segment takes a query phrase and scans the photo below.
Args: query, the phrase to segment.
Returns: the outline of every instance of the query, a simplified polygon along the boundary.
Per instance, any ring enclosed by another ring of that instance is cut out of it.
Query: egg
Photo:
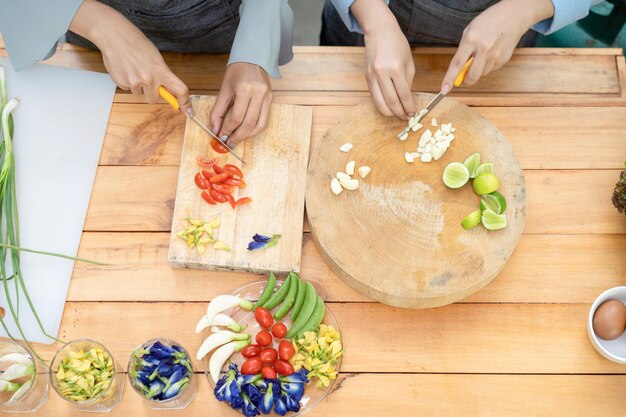
[[[619,300],[612,299],[604,302],[596,309],[593,319],[593,327],[594,331],[598,337],[604,340],[613,340],[619,337],[623,334],[626,327],[626,306]]]

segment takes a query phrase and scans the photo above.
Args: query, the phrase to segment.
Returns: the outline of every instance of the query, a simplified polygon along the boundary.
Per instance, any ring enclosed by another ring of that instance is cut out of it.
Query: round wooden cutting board
[[[382,116],[371,102],[363,103],[340,117],[338,121],[313,148],[309,163],[306,208],[312,235],[322,255],[330,267],[348,284],[369,298],[397,307],[420,308],[440,306],[460,300],[483,288],[501,271],[519,241],[525,222],[527,202],[523,173],[511,147],[502,134],[486,119],[468,107],[451,98],[445,98],[422,122],[425,126],[402,143],[396,136],[406,125],[402,120]],[[501,185],[499,191],[506,197],[508,226],[500,231],[488,231],[481,224],[466,232],[459,224],[465,216],[478,209],[480,198],[472,191],[471,180],[461,189],[448,189],[442,182],[443,169],[452,161],[462,162],[475,151],[481,153],[481,162],[493,162]],[[439,124],[452,122],[456,138],[440,161],[407,163],[404,158],[405,152],[414,152],[424,129],[437,130],[430,125],[434,116]],[[336,197],[330,190],[330,180],[352,160],[359,166],[366,165],[373,170],[361,183],[356,191],[344,191]],[[419,93],[416,97],[417,108],[422,109],[433,96]],[[345,154],[338,148],[347,142],[353,143],[354,148]]]

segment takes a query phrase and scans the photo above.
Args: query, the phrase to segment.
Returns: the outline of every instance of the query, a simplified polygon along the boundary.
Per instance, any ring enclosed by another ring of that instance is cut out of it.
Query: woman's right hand
[[[70,25],[70,30],[86,38],[96,45],[102,53],[104,64],[115,83],[124,90],[129,90],[138,95],[144,94],[148,103],[156,103],[159,99],[158,88],[162,85],[177,97],[181,109],[186,112],[192,111],[189,99],[187,86],[170,70],[157,48],[144,34],[121,14],[114,9],[95,0],[85,0],[79,8]]]

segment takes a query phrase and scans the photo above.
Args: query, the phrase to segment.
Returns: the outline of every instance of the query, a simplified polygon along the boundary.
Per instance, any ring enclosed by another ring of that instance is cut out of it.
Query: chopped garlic
[[[420,123],[416,123],[411,129],[414,133],[415,132],[422,128],[423,126],[424,125]]]
[[[330,187],[333,194],[338,195],[343,191],[343,189],[338,179],[336,178],[334,178],[331,180]]]
[[[354,175],[355,169],[355,161],[351,161],[347,163],[345,169],[346,174],[350,175],[350,176]]]
[[[342,187],[348,190],[356,190],[359,186],[359,180],[357,179],[340,179],[339,181]]]
[[[436,127],[437,125],[437,121],[434,117],[431,121],[431,126]]]
[[[422,162],[431,162],[432,158],[432,155],[429,153],[424,153],[426,154],[422,154],[420,159],[421,159]]]
[[[363,179],[368,176],[371,171],[371,168],[367,166],[360,166],[357,171],[360,177]]]
[[[345,152],[347,152],[352,149],[353,145],[350,143],[346,143],[340,147],[340,151]]]
[[[398,136],[398,139],[402,141],[406,140],[408,137],[408,132],[405,128]]]
[[[414,158],[412,154],[413,153],[406,152],[405,155],[405,159],[408,163],[412,163],[414,162]]]

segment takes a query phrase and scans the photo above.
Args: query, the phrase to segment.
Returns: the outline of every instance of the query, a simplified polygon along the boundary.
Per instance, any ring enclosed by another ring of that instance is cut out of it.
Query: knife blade
[[[248,165],[239,155],[226,144],[215,134],[195,116],[190,116],[185,114],[185,116],[192,120],[196,125],[227,149],[232,155],[245,165]],[[159,86],[159,95],[171,106],[176,110],[182,111],[179,106],[177,98],[163,86]]]

